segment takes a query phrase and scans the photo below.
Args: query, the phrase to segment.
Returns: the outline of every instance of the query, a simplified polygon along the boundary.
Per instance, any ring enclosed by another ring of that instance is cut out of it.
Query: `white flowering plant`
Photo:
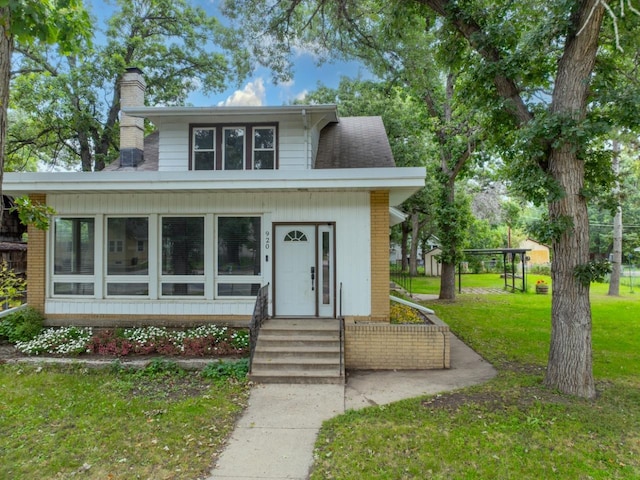
[[[40,334],[29,341],[19,342],[15,344],[16,349],[23,353],[32,355],[49,354],[71,355],[83,353],[87,351],[87,346],[92,336],[92,328],[72,327],[52,328],[46,329]]]
[[[31,355],[51,354],[70,355],[87,353],[118,356],[153,354],[180,356],[212,356],[241,355],[247,353],[249,346],[249,335],[247,329],[236,329],[214,325],[206,325],[184,330],[177,330],[151,326],[125,329],[103,330],[96,333],[90,328],[68,327],[46,329],[31,341],[15,343],[16,347],[20,352]]]

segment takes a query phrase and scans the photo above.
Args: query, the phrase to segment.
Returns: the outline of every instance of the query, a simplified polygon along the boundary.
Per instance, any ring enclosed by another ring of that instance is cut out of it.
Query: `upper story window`
[[[189,169],[194,170],[248,170],[277,169],[277,125],[200,125],[191,127]]]
[[[216,135],[216,128],[194,128],[192,138],[192,148],[191,169],[196,170],[210,170],[215,169]]]

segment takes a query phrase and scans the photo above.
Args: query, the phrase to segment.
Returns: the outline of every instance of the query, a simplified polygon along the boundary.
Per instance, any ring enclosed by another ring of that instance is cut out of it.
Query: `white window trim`
[[[169,213],[165,214],[157,214],[156,240],[158,244],[157,247],[157,261],[155,266],[158,272],[155,278],[159,278],[156,287],[158,295],[154,298],[163,299],[183,299],[200,300],[207,299],[208,287],[206,280],[207,278],[207,260],[210,255],[207,240],[207,229],[210,224],[207,220],[208,215],[199,214],[179,215]],[[162,273],[162,232],[162,218],[204,218],[204,271],[202,275],[166,275]],[[202,296],[182,295],[162,295],[162,283],[204,284],[204,292]]]
[[[102,256],[102,248],[99,247],[102,236],[101,226],[99,223],[99,215],[68,215],[61,214],[54,216],[51,221],[52,228],[49,228],[47,237],[48,245],[48,261],[46,262],[47,276],[48,280],[45,289],[47,298],[58,298],[81,299],[95,298],[101,282],[98,280],[102,271],[97,268],[98,261]],[[55,236],[55,221],[58,219],[72,219],[74,218],[90,218],[94,220],[94,273],[91,275],[69,274],[55,274],[55,251],[56,247]],[[94,295],[55,294],[55,289],[54,287],[56,283],[93,283]]]
[[[252,138],[251,165],[252,169],[255,170],[255,156],[256,152],[273,152],[273,169],[260,169],[263,170],[276,170],[276,151],[277,139],[276,137],[277,133],[277,129],[275,125],[268,125],[262,126],[252,126],[251,131]],[[273,130],[274,144],[273,148],[265,149],[267,148],[255,148],[255,131],[260,129],[269,129]]]
[[[200,127],[193,127],[192,132],[191,146],[192,152],[192,161],[191,170],[196,171],[196,152],[213,152],[214,156],[214,166],[213,170],[215,170],[217,159],[216,144],[217,146],[217,134],[216,127],[211,127],[204,126]],[[213,132],[213,147],[210,149],[195,149],[196,141],[196,132],[201,130],[207,130]]]
[[[242,299],[255,298],[251,296],[232,296],[218,295],[218,284],[223,283],[248,284],[258,283],[262,286],[265,276],[264,270],[266,266],[263,261],[263,244],[260,249],[262,258],[260,258],[261,266],[261,275],[225,275],[219,273],[219,266],[218,262],[219,258],[217,246],[219,242],[218,233],[219,229],[217,227],[219,218],[259,217],[261,220],[260,241],[264,243],[264,215],[260,214],[226,214],[216,214],[214,217],[214,243],[215,257],[213,265],[214,276],[213,289],[214,299]]]
[[[120,298],[127,299],[142,299],[157,298],[152,295],[152,286],[155,282],[150,281],[155,278],[152,274],[152,264],[150,255],[152,239],[152,218],[156,215],[142,214],[130,214],[126,215],[120,214],[105,214],[102,221],[103,229],[103,234],[102,243],[104,247],[104,254],[101,258],[102,278],[103,289],[101,298],[110,299]],[[148,271],[146,275],[109,275],[107,268],[109,250],[108,227],[108,221],[113,218],[147,218],[147,235],[149,250],[147,254],[148,262]],[[148,295],[110,295],[108,292],[108,283],[132,284],[139,283],[147,283]]]

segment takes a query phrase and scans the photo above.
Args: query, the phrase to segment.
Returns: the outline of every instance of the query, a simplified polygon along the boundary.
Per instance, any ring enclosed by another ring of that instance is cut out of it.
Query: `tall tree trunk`
[[[13,37],[9,32],[11,24],[11,12],[9,6],[0,7],[0,224],[2,224],[4,203],[2,200],[2,187],[4,170],[7,122],[10,83],[11,57],[13,50]]]
[[[612,270],[610,278],[608,293],[609,296],[619,296],[622,259],[622,235],[623,231],[622,218],[622,207],[618,203],[613,221],[613,238],[612,261]],[[613,151],[614,155],[612,161],[612,168],[615,176],[619,176],[619,169],[620,157],[619,159],[620,146],[617,140],[613,141]],[[620,200],[620,191],[619,182],[617,179],[614,190],[615,197],[619,203]]]
[[[586,398],[594,398],[596,393],[592,370],[592,322],[589,295],[589,286],[582,285],[575,277],[576,268],[586,265],[589,261],[589,223],[586,198],[582,194],[584,183],[584,161],[578,157],[576,146],[566,140],[557,147],[552,147],[549,156],[549,172],[564,192],[563,197],[548,204],[551,221],[571,220],[572,225],[561,236],[553,241],[554,257],[551,270],[553,286],[551,342],[545,384],[562,392]],[[580,122],[585,116],[589,87],[589,81],[593,70],[604,9],[599,0],[581,1],[573,19],[574,31],[567,39],[563,55],[559,62],[550,111],[555,115]]]
[[[441,279],[440,286],[439,299],[454,300],[456,296],[455,279],[455,264],[447,262],[442,262],[441,267]]]
[[[456,227],[452,222],[442,222],[440,231],[442,238],[447,240],[442,242],[442,269],[440,285],[439,299],[448,300],[455,300],[455,269],[456,265],[458,244],[455,240],[457,236],[455,231]],[[442,206],[444,211],[452,211],[455,200],[455,180],[450,178],[446,185],[443,186]]]
[[[411,214],[411,243],[409,259],[409,274],[412,276],[417,276],[417,260],[418,256],[417,256],[419,241],[420,226],[419,215],[418,211]]]

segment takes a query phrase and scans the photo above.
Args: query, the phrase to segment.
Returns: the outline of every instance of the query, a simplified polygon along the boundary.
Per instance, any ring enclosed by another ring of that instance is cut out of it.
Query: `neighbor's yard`
[[[454,332],[500,369],[497,378],[484,385],[432,397],[414,399],[346,414],[325,423],[316,445],[316,465],[311,479],[541,479],[640,479],[640,294],[623,293],[621,298],[608,298],[605,285],[593,285],[593,322],[594,367],[599,394],[595,401],[584,401],[547,390],[541,385],[549,342],[551,297],[532,294],[484,295],[461,295],[456,303],[427,302]],[[438,291],[426,278],[423,291]],[[491,279],[476,276],[476,281],[485,286]]]

